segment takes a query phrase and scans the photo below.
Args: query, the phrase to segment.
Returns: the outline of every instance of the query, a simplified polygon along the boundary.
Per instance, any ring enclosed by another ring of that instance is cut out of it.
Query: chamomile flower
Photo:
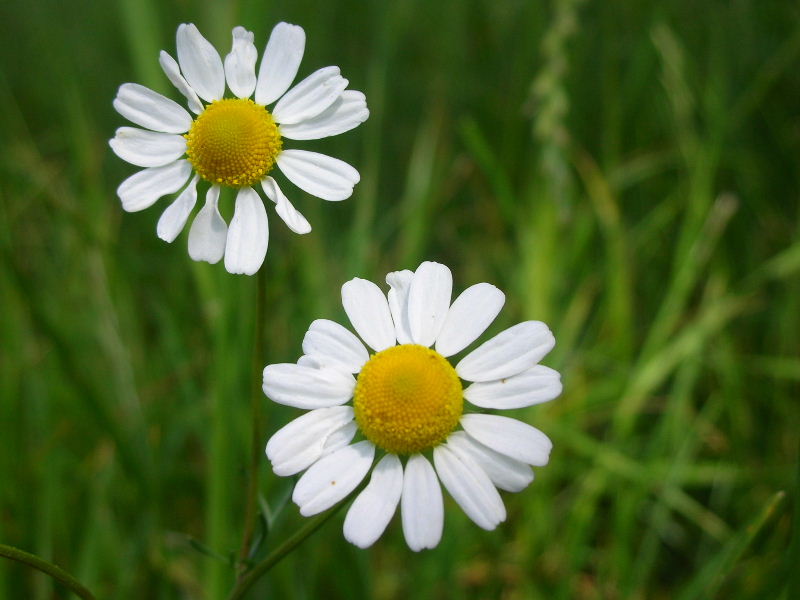
[[[291,497],[305,517],[321,512],[347,497],[367,475],[378,457],[368,483],[351,504],[344,522],[344,537],[362,549],[373,544],[382,534],[399,505],[406,542],[413,551],[435,547],[441,539],[444,517],[441,483],[461,508],[480,527],[490,531],[507,517],[498,489],[515,492],[524,489],[535,477],[531,467],[546,465],[552,445],[544,433],[517,419],[475,411],[471,409],[514,409],[548,401],[562,393],[559,373],[537,363],[554,347],[555,339],[545,323],[528,320],[505,330],[472,350],[454,365],[448,360],[474,342],[497,317],[506,296],[492,284],[480,283],[469,287],[451,303],[452,277],[447,266],[425,261],[413,272],[406,270],[387,274],[388,296],[374,283],[356,278],[342,286],[343,308],[360,339],[344,327],[330,320],[314,320],[303,340],[303,354],[296,364],[270,364],[263,370],[263,392],[275,402],[309,411],[274,433],[265,450],[275,473],[285,477],[302,472]]]
[[[363,92],[347,90],[348,81],[336,66],[322,67],[289,89],[296,75],[306,46],[302,27],[281,22],[272,30],[256,76],[257,51],[253,34],[242,27],[234,27],[232,49],[224,60],[193,24],[181,24],[177,31],[177,60],[162,50],[159,62],[169,80],[185,98],[193,116],[175,101],[136,83],[122,84],[114,101],[115,110],[139,127],[120,127],[109,145],[120,158],[143,169],[122,182],[117,191],[125,211],[145,210],[165,195],[181,192],[164,211],[157,225],[157,235],[170,243],[180,234],[195,207],[199,179],[210,183],[204,206],[197,212],[189,232],[189,255],[195,260],[216,263],[224,257],[225,268],[232,273],[254,274],[264,261],[268,244],[268,217],[257,187],[274,203],[276,212],[291,230],[301,234],[311,231],[310,223],[291,204],[271,174],[275,166],[297,187],[324,200],[337,201],[349,198],[360,177],[357,170],[344,161],[316,152],[284,148],[284,141],[317,139],[344,133],[365,121],[369,114]],[[236,189],[234,213],[229,226],[217,208],[222,186]],[[225,97],[226,84],[233,97]]]

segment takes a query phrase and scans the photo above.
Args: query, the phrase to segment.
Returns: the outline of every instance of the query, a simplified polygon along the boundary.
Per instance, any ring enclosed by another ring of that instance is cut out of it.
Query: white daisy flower
[[[126,162],[145,168],[122,182],[117,191],[124,210],[133,212],[148,208],[164,195],[181,192],[158,220],[157,235],[171,243],[183,229],[197,201],[197,183],[202,178],[211,184],[204,205],[194,218],[189,235],[189,255],[195,260],[216,263],[224,256],[227,271],[253,275],[262,265],[268,246],[268,222],[265,207],[254,187],[258,183],[290,230],[303,234],[312,230],[307,220],[295,209],[270,174],[275,164],[296,187],[325,200],[337,201],[349,198],[361,175],[346,162],[326,155],[299,149],[283,149],[283,139],[300,140],[324,138],[351,130],[369,118],[364,93],[346,89],[348,83],[335,65],[319,69],[289,89],[298,71],[305,47],[305,30],[295,25],[280,23],[272,30],[256,76],[257,53],[253,34],[242,27],[233,28],[233,47],[224,60],[193,24],[181,24],[177,31],[177,60],[162,50],[159,61],[167,77],[184,97],[195,117],[175,102],[139,84],[123,83],[113,103],[119,114],[145,129],[121,126],[109,143],[114,152]],[[230,227],[222,218],[217,206],[221,185],[238,189]],[[234,97],[224,98],[226,83]],[[278,101],[269,111],[266,106]]]
[[[406,270],[387,274],[388,298],[375,283],[357,278],[342,286],[343,307],[360,339],[344,327],[330,320],[314,320],[303,340],[303,356],[294,364],[267,365],[263,373],[263,392],[277,403],[309,410],[274,434],[265,448],[275,473],[284,477],[305,471],[296,484],[292,497],[305,517],[321,512],[348,496],[367,475],[377,454],[382,454],[368,483],[351,505],[344,522],[344,538],[362,548],[369,547],[381,536],[399,504],[406,543],[413,551],[435,547],[441,539],[444,515],[440,481],[468,516],[480,527],[490,531],[507,517],[498,489],[516,492],[526,487],[535,477],[530,466],[546,465],[552,445],[544,433],[520,421],[502,416],[465,411],[464,401],[481,409],[514,409],[553,400],[563,391],[559,373],[538,363],[555,345],[554,337],[544,322],[528,321],[515,325],[483,343],[452,366],[448,359],[475,341],[494,320],[506,300],[504,294],[492,284],[481,283],[468,287],[451,305],[452,275],[445,265],[424,261],[415,272]],[[358,433],[362,440],[351,443]]]

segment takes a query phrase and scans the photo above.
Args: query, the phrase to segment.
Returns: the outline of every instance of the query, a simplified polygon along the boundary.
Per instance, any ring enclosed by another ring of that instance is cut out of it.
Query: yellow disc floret
[[[188,158],[198,174],[211,183],[239,187],[252,185],[262,180],[272,168],[282,146],[280,133],[271,115],[265,107],[250,100],[237,98],[214,101],[195,119],[186,137]]]
[[[444,357],[435,351],[420,345],[406,344],[388,348],[373,355],[360,371],[354,394],[355,418],[361,430],[370,441],[389,452],[399,454],[411,454],[429,449],[443,442],[457,425],[463,410],[463,392],[460,380],[454,369]]]

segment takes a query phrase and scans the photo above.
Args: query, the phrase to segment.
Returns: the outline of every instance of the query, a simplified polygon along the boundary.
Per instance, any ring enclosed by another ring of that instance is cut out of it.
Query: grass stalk
[[[85,600],[95,600],[94,595],[76,579],[70,574],[58,566],[43,559],[35,555],[11,546],[0,544],[0,556],[25,565],[46,574]]]

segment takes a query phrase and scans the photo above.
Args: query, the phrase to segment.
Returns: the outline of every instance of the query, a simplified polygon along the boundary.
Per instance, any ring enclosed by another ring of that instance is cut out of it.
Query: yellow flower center
[[[195,119],[186,137],[188,158],[198,174],[211,183],[239,187],[252,185],[262,180],[272,168],[282,146],[280,133],[271,115],[265,107],[250,100],[237,98],[214,101]]]
[[[360,371],[354,394],[355,418],[361,430],[370,441],[389,452],[399,454],[411,454],[429,449],[443,442],[455,428],[463,412],[463,392],[460,380],[454,369],[446,359],[434,350],[416,344],[406,344],[388,348],[373,355]]]

